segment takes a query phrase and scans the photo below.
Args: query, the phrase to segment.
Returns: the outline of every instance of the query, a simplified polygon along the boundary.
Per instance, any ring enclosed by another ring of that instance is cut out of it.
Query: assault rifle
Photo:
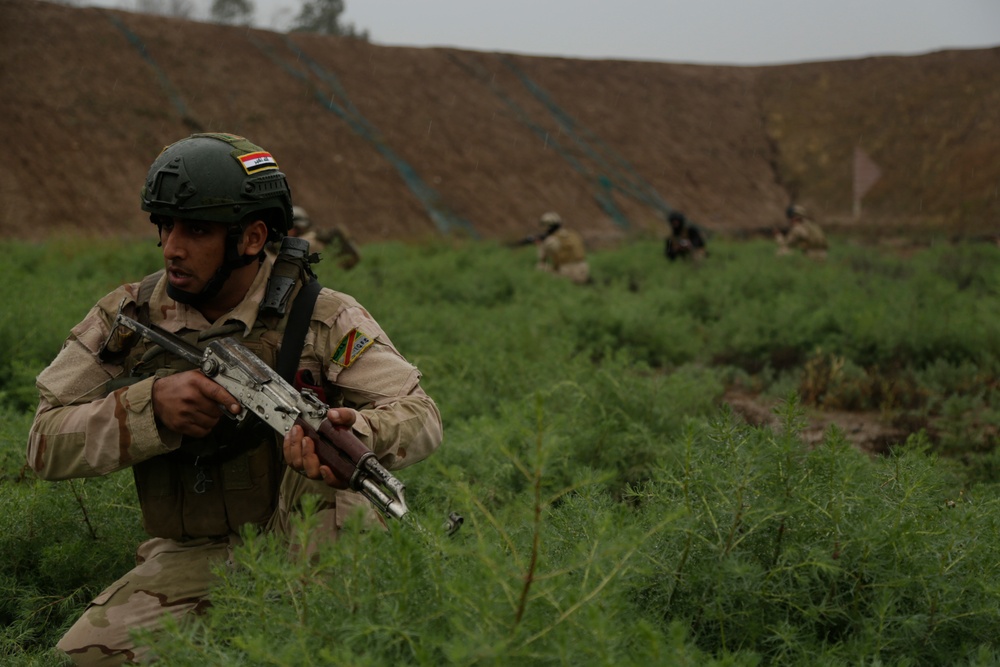
[[[293,425],[299,425],[314,442],[319,460],[342,479],[348,480],[349,488],[362,494],[386,515],[400,519],[408,512],[403,493],[404,485],[379,463],[375,454],[349,430],[337,428],[327,420],[327,407],[312,390],[306,389],[300,393],[248,349],[230,337],[211,341],[203,351],[174,334],[154,325],[146,326],[120,313],[115,319],[115,328],[124,327],[198,367],[202,373],[223,387],[237,399],[244,409],[237,415],[225,412],[230,417],[241,422],[250,412],[282,435],[287,433]]]
[[[517,240],[508,243],[507,245],[512,248],[521,247],[534,244],[544,240],[556,231],[560,226],[560,224],[552,224],[544,233],[529,235]]]
[[[507,246],[513,248],[533,245],[545,237],[542,235],[529,235],[519,239],[508,243]]]
[[[339,259],[338,264],[343,270],[349,270],[359,263],[360,259],[360,253],[357,247],[350,238],[345,229],[337,224],[334,228],[322,230],[317,233],[316,238],[324,244],[328,246],[332,244],[337,244],[336,255]]]

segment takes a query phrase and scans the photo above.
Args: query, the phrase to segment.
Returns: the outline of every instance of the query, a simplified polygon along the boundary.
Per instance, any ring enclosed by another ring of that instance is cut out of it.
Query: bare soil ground
[[[765,67],[726,67],[654,62],[581,60],[430,48],[399,48],[308,34],[291,35],[33,0],[0,0],[0,231],[7,237],[39,239],[58,232],[129,236],[149,234],[136,197],[150,162],[163,146],[198,130],[240,132],[271,151],[290,178],[295,198],[318,221],[340,222],[360,243],[390,239],[420,242],[449,232],[502,241],[522,237],[544,210],[557,210],[596,247],[637,235],[664,234],[663,213],[675,208],[719,235],[782,224],[782,209],[794,199],[830,228],[872,237],[916,234],[927,227],[961,234],[995,232],[1000,216],[1000,115],[1000,48]],[[862,218],[852,217],[852,154],[861,146],[882,169],[882,177],[865,197]]]
[[[810,446],[818,445],[833,426],[839,429],[847,440],[860,450],[873,455],[886,454],[893,445],[903,442],[908,433],[887,423],[879,412],[869,411],[861,412],[806,408],[805,417],[807,424],[800,435],[801,439]],[[721,400],[750,425],[780,428],[780,423],[774,411],[780,401],[750,393],[738,388],[730,388]]]

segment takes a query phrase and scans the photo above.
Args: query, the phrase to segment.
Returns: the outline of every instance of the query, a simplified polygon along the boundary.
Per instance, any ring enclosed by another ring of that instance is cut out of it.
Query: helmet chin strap
[[[239,252],[238,245],[243,233],[242,227],[238,224],[230,227],[227,232],[225,247],[225,257],[222,264],[206,285],[204,289],[197,293],[188,292],[177,288],[168,282],[166,286],[167,295],[177,302],[196,307],[217,296],[234,270],[248,265],[256,261],[263,261],[263,251],[254,256],[244,255]]]

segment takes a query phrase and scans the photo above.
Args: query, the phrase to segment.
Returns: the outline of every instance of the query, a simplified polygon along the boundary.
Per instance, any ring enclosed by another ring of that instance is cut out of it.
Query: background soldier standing
[[[273,156],[241,136],[199,133],[166,147],[152,164],[141,192],[141,205],[158,229],[165,269],[135,283],[123,285],[100,300],[71,332],[58,356],[36,379],[40,400],[27,445],[27,461],[42,479],[57,480],[106,475],[131,466],[148,541],[137,547],[137,566],[101,593],[57,644],[78,665],[117,665],[143,657],[128,634],[133,628],[157,628],[164,613],[179,618],[207,607],[213,566],[228,561],[247,525],[290,539],[290,524],[304,494],[318,495],[320,539],[334,539],[347,514],[360,506],[374,526],[381,520],[363,496],[346,490],[347,482],[318,461],[313,442],[295,425],[284,438],[251,415],[238,422],[220,417],[243,409],[233,396],[188,362],[112,325],[118,312],[180,336],[200,348],[214,339],[232,336],[273,368],[291,361],[294,376],[316,390],[330,408],[326,417],[336,428],[349,429],[390,469],[405,467],[430,455],[441,443],[442,429],[438,408],[420,386],[421,373],[397,351],[382,328],[353,297],[325,288],[319,291],[310,317],[300,320],[287,314],[307,283],[314,285],[307,260],[288,251],[266,256],[265,243],[279,241],[292,225],[291,191]],[[301,349],[281,343],[293,324],[305,337]]]
[[[303,207],[295,205],[293,211],[292,226],[288,233],[290,236],[302,238],[310,242],[310,252],[321,252],[329,245],[335,246],[334,256],[338,258],[337,264],[343,269],[348,270],[354,267],[360,260],[360,253],[346,231],[340,224],[328,230],[317,231],[314,227],[310,217]]]
[[[538,250],[537,269],[563,276],[568,278],[577,284],[588,284],[590,280],[590,272],[582,239],[579,234],[562,226],[562,218],[555,212],[546,212],[540,217],[539,224],[544,230],[543,234],[535,240]]]

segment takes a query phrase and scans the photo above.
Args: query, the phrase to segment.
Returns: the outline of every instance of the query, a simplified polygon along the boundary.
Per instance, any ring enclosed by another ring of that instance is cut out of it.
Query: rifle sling
[[[287,322],[277,359],[275,371],[289,383],[293,384],[306,334],[314,306],[322,287],[319,281],[315,278],[304,284],[296,296]]]

